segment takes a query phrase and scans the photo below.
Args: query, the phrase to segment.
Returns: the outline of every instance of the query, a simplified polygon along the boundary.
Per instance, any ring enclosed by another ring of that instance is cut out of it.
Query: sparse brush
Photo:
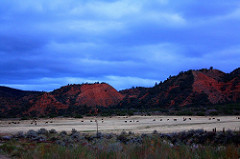
[[[18,132],[17,132],[16,136],[15,134],[16,138],[24,138],[25,136],[23,132],[24,131],[20,131]]]
[[[26,137],[29,138],[34,138],[38,136],[37,132],[33,130],[29,130],[26,134]]]
[[[46,128],[42,128],[38,130],[37,133],[43,135],[48,135],[48,130],[44,129]]]
[[[60,134],[60,136],[64,136],[68,134],[67,133],[66,131],[61,131]]]
[[[71,132],[71,134],[73,134],[77,133],[77,130],[73,128]]]
[[[58,132],[54,129],[52,129],[48,131],[50,132],[48,133],[52,134],[56,134]]]
[[[67,135],[66,131],[63,131],[59,134],[52,134],[48,136],[41,134],[38,135],[36,131],[31,130],[26,133],[27,139],[15,140],[15,136],[13,139],[5,141],[0,147],[0,152],[8,154],[14,158],[61,158],[104,158],[129,158],[134,159],[157,158],[161,158],[165,159],[170,158],[176,158],[180,159],[191,158],[209,158],[214,159],[223,158],[234,159],[240,157],[240,133],[231,131],[212,133],[214,132],[207,132],[200,130],[194,130],[187,132],[164,134],[159,133],[145,134],[141,135],[123,132],[119,135],[115,134],[102,134],[100,139],[96,140],[96,135],[84,134],[74,131],[71,135]],[[54,135],[55,139],[51,140]],[[33,142],[32,138],[36,139]]]

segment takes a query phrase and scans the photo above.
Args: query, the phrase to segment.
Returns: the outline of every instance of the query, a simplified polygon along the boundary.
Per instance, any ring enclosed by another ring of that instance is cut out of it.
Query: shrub
[[[64,142],[61,140],[57,140],[56,143],[57,144],[61,146],[65,146],[66,145],[65,142]]]
[[[48,133],[52,134],[56,134],[58,132],[54,129],[52,129],[48,131],[50,132]]]
[[[212,111],[214,112],[211,112],[208,114],[212,115],[216,115],[220,114],[216,111]]]
[[[62,131],[61,130],[60,135],[63,136],[67,135],[67,132],[66,131]]]
[[[123,130],[119,136],[117,136],[117,139],[121,142],[125,144],[127,144],[127,143],[129,140],[127,136],[127,133],[124,131]]]
[[[75,132],[75,133],[71,135],[71,138],[76,141],[81,141],[79,140],[84,139],[84,137],[80,135],[80,133],[79,132]]]
[[[73,128],[71,132],[71,134],[73,134],[77,133],[77,130]]]
[[[41,135],[37,137],[36,136],[35,140],[42,142],[47,140],[47,137],[45,135]]]
[[[17,132],[16,137],[19,138],[24,138],[25,137],[23,132],[22,131],[18,131],[20,132]]]
[[[44,128],[42,128],[38,130],[37,133],[43,135],[48,135],[48,131]]]
[[[205,116],[205,113],[201,112],[197,112],[196,115],[199,116]]]
[[[134,115],[134,112],[132,111],[128,111],[128,115],[130,116]]]
[[[21,120],[29,120],[31,118],[24,116],[26,117],[21,117]]]
[[[38,136],[37,132],[33,130],[29,130],[26,134],[26,137],[29,138],[36,138]]]
[[[187,115],[192,116],[193,114],[193,112],[186,110],[176,113],[176,115]]]
[[[75,115],[74,118],[83,118],[83,116],[79,114],[77,115]]]

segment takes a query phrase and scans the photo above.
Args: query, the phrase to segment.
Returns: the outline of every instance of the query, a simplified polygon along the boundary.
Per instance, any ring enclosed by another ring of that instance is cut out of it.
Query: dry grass
[[[217,131],[227,130],[239,130],[240,126],[240,119],[237,119],[236,116],[223,116],[215,117],[210,120],[208,119],[212,117],[192,116],[191,117],[185,116],[132,116],[127,118],[125,117],[115,116],[117,117],[101,117],[97,118],[91,117],[85,117],[82,119],[65,118],[43,119],[32,121],[34,120],[18,121],[21,123],[13,124],[17,121],[10,120],[4,120],[0,121],[0,134],[4,134],[8,133],[13,134],[19,131],[27,132],[29,129],[37,130],[41,128],[45,128],[49,130],[54,129],[58,131],[70,131],[74,128],[81,132],[89,132],[87,133],[95,132],[96,128],[96,122],[90,122],[96,120],[104,122],[98,122],[100,132],[108,133],[112,132],[115,133],[119,133],[123,130],[127,131],[131,131],[137,133],[150,133],[155,130],[165,133],[172,132],[179,132],[184,130],[197,129],[202,129],[210,131],[216,127]]]
[[[187,145],[183,144],[177,145],[173,145],[166,140],[160,138],[156,136],[152,135],[153,136],[144,138],[142,143],[130,143],[126,144],[113,140],[107,140],[103,139],[99,140],[95,140],[91,142],[77,142],[77,143],[64,146],[59,145],[52,142],[45,142],[41,143],[28,141],[29,140],[15,141],[10,141],[0,146],[0,151],[9,155],[14,158],[29,159],[58,159],[73,158],[77,158],[86,159],[84,158],[94,159],[98,158],[103,159],[155,159],[159,158],[164,159],[174,158],[179,159],[192,159],[196,158],[209,159],[235,159],[239,158],[240,152],[240,147],[232,144],[228,145]]]

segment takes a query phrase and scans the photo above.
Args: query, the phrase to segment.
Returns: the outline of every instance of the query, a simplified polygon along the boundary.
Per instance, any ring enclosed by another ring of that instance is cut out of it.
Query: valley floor
[[[81,119],[67,118],[40,119],[36,120],[20,120],[6,119],[0,121],[0,134],[14,134],[20,131],[26,132],[31,129],[34,130],[39,130],[40,128],[44,128],[48,130],[53,129],[57,131],[61,131],[65,130],[70,132],[73,128],[80,132],[92,133],[96,133],[96,124],[95,120],[97,119],[99,132],[106,133],[120,133],[124,130],[127,131],[131,131],[135,133],[151,133],[155,130],[159,132],[164,133],[176,132],[185,131],[193,129],[203,129],[208,131],[212,131],[215,127],[217,131],[229,130],[240,131],[240,118],[237,116],[219,116],[215,117],[211,116],[129,116],[131,117],[123,116],[116,116],[112,117],[85,117]]]

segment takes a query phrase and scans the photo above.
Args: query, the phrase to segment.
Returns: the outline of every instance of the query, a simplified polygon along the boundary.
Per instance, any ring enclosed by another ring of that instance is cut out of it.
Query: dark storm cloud
[[[10,1],[4,0],[0,2],[0,77],[0,84],[23,89],[40,90],[51,90],[65,84],[100,81],[112,84],[115,88],[120,89],[136,86],[152,86],[157,81],[165,80],[170,75],[176,74],[183,70],[196,69],[213,66],[224,71],[229,72],[239,66],[240,56],[240,35],[238,31],[240,27],[240,2],[233,0],[225,1],[221,0],[205,1],[196,1],[192,0],[186,1],[160,0],[147,1],[147,0],[138,1],[116,0],[110,1],[98,0],[90,1],[86,0],[82,1],[73,0],[63,1],[53,0],[49,1],[45,0],[34,1],[26,0],[22,1],[14,0]]]

